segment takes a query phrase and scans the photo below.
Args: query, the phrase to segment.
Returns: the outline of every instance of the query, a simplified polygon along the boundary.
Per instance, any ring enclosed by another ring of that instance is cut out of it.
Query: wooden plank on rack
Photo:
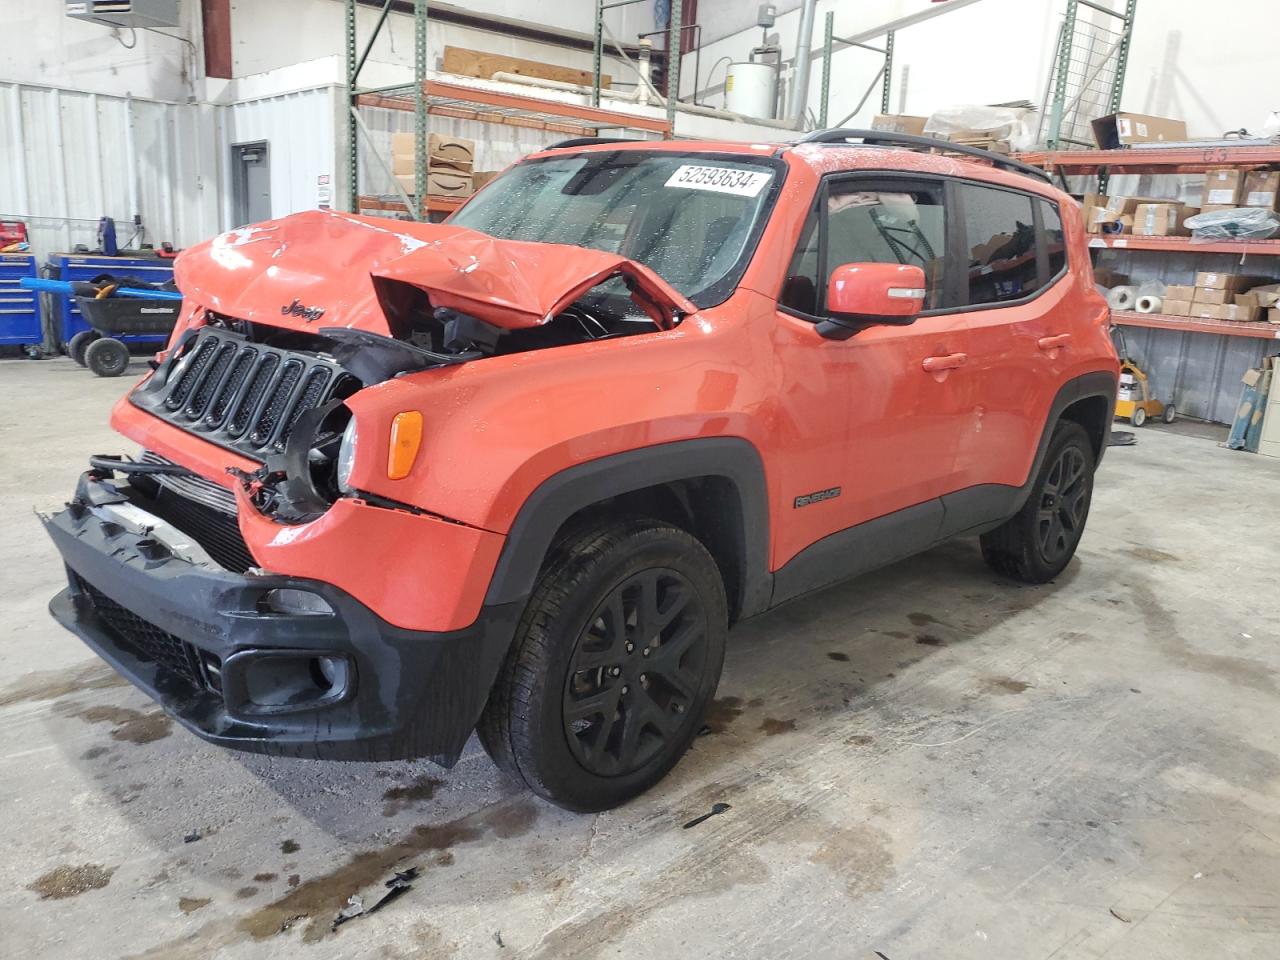
[[[443,56],[443,70],[447,73],[490,80],[495,73],[505,73],[590,87],[592,80],[591,71],[572,68],[515,57],[446,45]],[[608,89],[611,85],[611,75],[601,74],[601,87]]]
[[[1090,236],[1087,244],[1092,248],[1102,248],[1206,254],[1225,253],[1260,256],[1280,256],[1280,239],[1249,241],[1201,241],[1188,237],[1171,237],[1137,236],[1127,235]]]
[[[1183,317],[1158,314],[1145,314],[1128,311],[1112,311],[1113,323],[1123,326],[1170,330],[1180,332],[1202,333],[1269,340],[1280,340],[1280,325],[1259,321],[1247,322]]]

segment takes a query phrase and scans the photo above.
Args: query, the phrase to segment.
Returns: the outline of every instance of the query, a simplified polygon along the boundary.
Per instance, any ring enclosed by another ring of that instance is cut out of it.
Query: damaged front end
[[[381,222],[347,215],[313,212],[227,235],[191,251],[178,264],[178,281],[196,310],[154,374],[129,397],[133,405],[259,465],[229,468],[256,511],[281,523],[305,523],[319,516],[348,491],[338,475],[341,454],[352,445],[352,413],[344,401],[358,391],[403,375],[515,353],[674,328],[696,307],[645,266],[607,252],[559,245],[495,239],[457,226],[407,224],[397,233]],[[323,269],[319,247],[356,245],[369,259],[338,278]],[[235,287],[241,269],[253,275]]]

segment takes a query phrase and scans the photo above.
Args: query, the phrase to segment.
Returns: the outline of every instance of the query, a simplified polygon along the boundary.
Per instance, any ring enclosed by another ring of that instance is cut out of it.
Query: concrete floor
[[[61,585],[60,568],[31,511],[60,504],[89,453],[128,450],[106,427],[107,408],[130,381],[97,379],[66,361],[0,361],[0,605],[8,640],[0,648],[0,719],[8,735],[0,759],[0,913],[7,956],[71,958],[338,957],[433,958],[760,957],[914,960],[1264,958],[1280,957],[1280,628],[1275,597],[1280,463],[1147,426],[1135,446],[1109,451],[1080,557],[1054,585],[1022,588],[988,574],[971,542],[956,543],[744,624],[734,632],[711,727],[665,784],[624,809],[594,817],[565,814],[501,780],[474,742],[451,773],[424,764],[340,765],[247,757],[208,746],[168,722],[47,617],[44,603]],[[394,870],[420,867],[413,889],[383,911],[330,932],[332,918],[354,892],[371,902]],[[719,801],[731,809],[687,831],[681,826]]]

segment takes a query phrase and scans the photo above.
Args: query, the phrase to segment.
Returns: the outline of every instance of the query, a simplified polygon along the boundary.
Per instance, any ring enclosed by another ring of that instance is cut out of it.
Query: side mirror
[[[829,318],[819,322],[817,329],[820,334],[830,339],[845,340],[867,325],[907,325],[913,323],[924,306],[926,294],[926,280],[924,272],[919,266],[881,263],[852,263],[838,266],[833,270],[828,285],[826,306]]]

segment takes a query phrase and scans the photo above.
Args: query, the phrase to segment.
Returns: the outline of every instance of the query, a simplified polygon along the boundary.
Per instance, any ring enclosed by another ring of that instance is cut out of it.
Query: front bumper
[[[191,731],[213,743],[254,752],[337,760],[383,760],[426,757],[451,767],[473,729],[513,635],[520,604],[484,607],[472,627],[440,634],[393,627],[348,593],[322,581],[250,572],[242,575],[221,568],[179,531],[145,511],[145,502],[126,486],[84,475],[68,508],[42,521],[66,564],[71,585],[51,600],[51,614]],[[268,590],[293,590],[320,597],[329,612],[279,612],[264,604]],[[307,688],[308,669],[315,685]]]

